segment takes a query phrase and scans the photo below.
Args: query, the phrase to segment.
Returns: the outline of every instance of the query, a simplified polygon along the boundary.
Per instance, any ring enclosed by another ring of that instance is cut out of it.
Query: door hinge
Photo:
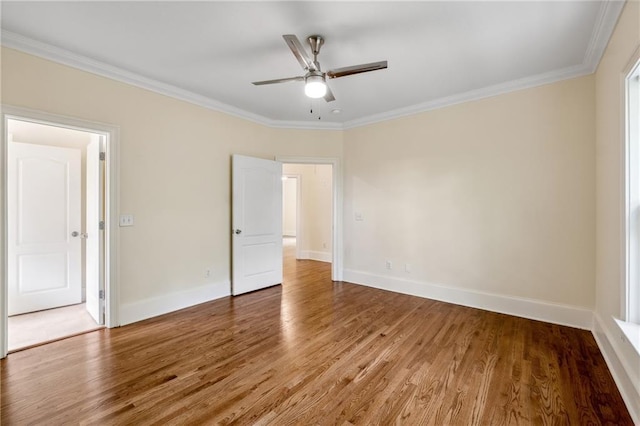
[[[106,159],[106,153],[104,152],[100,152],[99,154],[99,158],[102,162],[103,161]]]
[[[100,221],[99,224],[99,230],[104,230],[105,228],[105,223],[104,221]]]
[[[99,290],[99,299],[104,300],[105,297],[104,290]]]

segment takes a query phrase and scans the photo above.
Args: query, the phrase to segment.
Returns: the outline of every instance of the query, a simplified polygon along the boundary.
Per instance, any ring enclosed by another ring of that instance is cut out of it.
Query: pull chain
[[[310,114],[314,115],[313,114],[313,104],[314,103],[310,102]],[[318,120],[321,120],[321,116],[318,116]]]

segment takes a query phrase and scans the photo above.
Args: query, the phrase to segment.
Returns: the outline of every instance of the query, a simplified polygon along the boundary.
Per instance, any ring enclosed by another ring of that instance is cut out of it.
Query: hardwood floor
[[[362,425],[398,423],[409,425],[593,424],[632,425],[632,421],[590,332],[343,283],[330,282],[330,264],[292,260],[288,253],[285,284],[234,298],[225,298],[121,328],[102,330],[12,354],[1,362],[2,425],[55,424],[155,424]]]

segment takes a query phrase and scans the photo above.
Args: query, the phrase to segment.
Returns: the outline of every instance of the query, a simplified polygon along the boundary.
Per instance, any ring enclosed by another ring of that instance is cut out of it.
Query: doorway
[[[113,296],[116,290],[110,279],[115,263],[114,228],[111,223],[115,215],[115,207],[111,200],[117,189],[117,176],[113,171],[116,165],[117,128],[15,107],[3,106],[1,160],[4,172],[1,181],[4,194],[2,201],[1,232],[4,243],[0,250],[3,272],[0,276],[0,333],[0,358],[13,351],[107,326],[117,326]]]
[[[102,220],[103,172],[99,165],[99,154],[103,149],[102,135],[85,131],[9,118],[7,122],[8,141],[7,190],[8,320],[8,350],[13,351],[98,328],[104,324],[103,306],[98,295],[102,289],[99,275],[102,249],[102,239],[98,231],[98,222]]]
[[[312,260],[332,263],[332,199],[333,177],[332,166],[328,164],[298,164],[288,163],[283,165],[283,244],[289,246],[295,246],[296,260]]]
[[[285,250],[283,257],[291,256],[294,251],[296,260],[307,259],[330,263],[332,280],[339,282],[342,278],[342,260],[341,217],[342,211],[341,172],[339,158],[307,157],[277,157],[276,160],[283,163],[283,246]]]

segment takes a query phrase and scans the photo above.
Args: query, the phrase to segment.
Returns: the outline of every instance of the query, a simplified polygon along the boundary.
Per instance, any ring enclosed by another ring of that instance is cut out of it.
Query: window
[[[626,207],[625,211],[626,247],[626,288],[622,298],[622,318],[626,323],[640,324],[640,62],[638,62],[627,76],[625,84],[626,94],[626,114],[625,118],[626,144],[625,166],[626,182]]]

